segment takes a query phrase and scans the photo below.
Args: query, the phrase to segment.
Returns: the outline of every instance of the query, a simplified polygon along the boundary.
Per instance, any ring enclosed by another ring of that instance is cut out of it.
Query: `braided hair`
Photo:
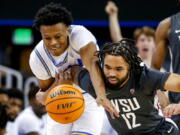
[[[112,55],[115,56],[122,56],[129,65],[131,74],[132,73],[135,74],[136,80],[139,80],[141,74],[142,68],[141,64],[142,62],[141,58],[137,56],[137,47],[136,49],[134,40],[124,38],[124,39],[120,40],[122,41],[111,43],[106,43],[103,48],[99,51],[97,51],[95,55],[99,58],[99,63],[100,61],[101,66],[104,66],[104,59],[106,54]]]

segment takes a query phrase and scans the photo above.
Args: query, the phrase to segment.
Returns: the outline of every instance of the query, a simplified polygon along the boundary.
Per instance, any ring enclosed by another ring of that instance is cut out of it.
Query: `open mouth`
[[[147,48],[143,48],[142,51],[144,52],[148,52],[150,50]]]

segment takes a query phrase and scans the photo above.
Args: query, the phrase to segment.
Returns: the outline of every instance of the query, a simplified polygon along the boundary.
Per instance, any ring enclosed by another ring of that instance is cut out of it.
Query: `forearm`
[[[151,67],[156,69],[159,70],[162,66],[164,62],[166,54],[167,54],[168,50],[168,39],[170,28],[170,18],[168,19],[166,19],[159,24],[156,30],[155,35],[155,39],[156,47],[152,58]]]
[[[168,48],[157,47],[153,55],[151,63],[151,68],[153,68],[157,70],[160,70],[162,66],[166,55],[167,49]]]
[[[54,78],[54,80],[51,84],[50,83],[48,88],[48,84],[46,87],[41,87],[42,85],[43,84],[39,82],[40,86],[39,84],[40,87],[40,90],[38,91],[36,95],[36,99],[42,104],[44,105],[45,103],[46,98],[50,90],[58,85],[56,80]]]
[[[176,114],[180,114],[180,100],[178,104],[177,102],[177,107]]]
[[[95,90],[96,96],[99,97],[104,97],[106,96],[105,91],[105,87],[104,82],[102,78],[102,74],[99,66],[97,63],[98,62],[92,62],[89,73],[90,73],[90,77],[94,88]]]
[[[166,106],[168,106],[170,104],[169,100],[165,92],[164,92],[160,90],[158,90],[157,93],[158,99],[160,103],[162,111]]]
[[[114,15],[109,15],[109,25],[111,38],[113,42],[115,42],[119,41],[123,38],[121,33],[121,29],[119,25],[118,16],[118,14],[112,14]]]

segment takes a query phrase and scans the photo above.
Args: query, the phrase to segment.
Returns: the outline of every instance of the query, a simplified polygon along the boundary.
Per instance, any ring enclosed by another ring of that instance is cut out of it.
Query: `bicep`
[[[155,36],[156,46],[153,56],[152,61],[152,67],[159,70],[161,67],[163,63],[168,50],[168,37],[170,26],[170,18],[168,18],[166,19],[160,23],[156,30]]]
[[[38,79],[38,81],[39,87],[43,90],[47,90],[53,83],[55,79],[53,78],[49,78],[51,79],[43,80]]]
[[[172,73],[173,74],[170,74],[166,82],[165,81],[164,89],[175,92],[180,92],[180,75]]]
[[[85,65],[85,67],[89,72],[90,70],[90,66],[92,63],[93,62],[97,61],[98,59],[95,55],[95,51],[96,53],[97,49],[96,45],[92,42],[89,43],[85,46],[80,49],[80,55],[84,65]]]
[[[50,73],[49,68],[45,68],[47,67],[46,63],[43,62],[39,59],[35,53],[36,52],[32,52],[31,56],[30,54],[29,65],[30,67],[32,72],[36,77],[37,78],[41,80],[46,80],[50,78],[51,78],[51,71]],[[44,65],[42,64],[44,63]]]

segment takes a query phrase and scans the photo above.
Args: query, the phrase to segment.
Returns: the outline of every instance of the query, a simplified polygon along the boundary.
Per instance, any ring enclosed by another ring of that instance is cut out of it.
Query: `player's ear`
[[[71,30],[71,26],[67,26],[67,29],[66,34],[69,35],[70,35],[72,28]]]

